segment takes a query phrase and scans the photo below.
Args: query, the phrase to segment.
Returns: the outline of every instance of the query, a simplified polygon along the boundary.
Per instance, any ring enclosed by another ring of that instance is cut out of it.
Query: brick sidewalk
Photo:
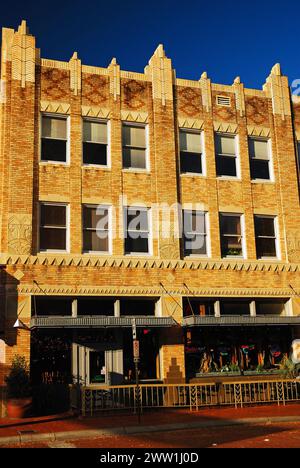
[[[230,421],[234,421],[238,419],[253,419],[253,421],[258,418],[294,418],[300,417],[300,404],[290,404],[285,406],[270,405],[266,406],[239,408],[207,408],[191,412],[188,410],[165,410],[146,412],[141,416],[141,426],[158,426],[168,424],[199,423],[226,422],[230,426]],[[81,418],[67,414],[35,418],[28,418],[21,420],[15,420],[4,418],[0,419],[0,437],[18,436],[19,431],[34,431],[41,434],[71,431],[80,431],[96,429],[137,426],[138,424],[137,416],[131,413],[98,414],[96,416]]]

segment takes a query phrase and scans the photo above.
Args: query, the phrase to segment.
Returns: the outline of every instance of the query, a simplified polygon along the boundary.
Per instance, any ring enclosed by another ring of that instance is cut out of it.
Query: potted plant
[[[7,393],[7,416],[11,418],[23,418],[30,407],[32,402],[31,393],[29,369],[25,357],[20,355],[15,355],[13,359],[9,374],[5,378]]]

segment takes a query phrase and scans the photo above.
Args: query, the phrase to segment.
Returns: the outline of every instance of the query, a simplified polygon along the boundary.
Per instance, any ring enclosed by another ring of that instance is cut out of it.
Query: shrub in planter
[[[5,377],[7,396],[7,416],[13,418],[23,418],[29,410],[31,405],[31,393],[29,369],[25,357],[20,355],[15,355],[13,359],[9,374]]]

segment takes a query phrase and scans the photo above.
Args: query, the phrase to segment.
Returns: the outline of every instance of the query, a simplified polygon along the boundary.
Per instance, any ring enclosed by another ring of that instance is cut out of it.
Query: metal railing
[[[138,316],[125,316],[121,317],[111,316],[102,316],[79,316],[75,317],[67,316],[45,316],[33,317],[31,318],[30,327],[33,328],[37,327],[40,328],[58,328],[63,327],[67,328],[104,327],[132,327],[132,319],[135,318],[137,328],[138,327],[167,327],[175,325],[176,323],[172,317]]]
[[[238,326],[245,325],[281,325],[300,324],[300,316],[257,315],[256,316],[244,315],[230,315],[226,316],[225,315],[221,316],[192,316],[184,317],[182,324],[184,326],[195,326],[230,325],[234,325]]]
[[[192,410],[197,410],[202,407],[231,405],[237,408],[246,405],[266,403],[275,403],[284,405],[288,402],[300,401],[300,380],[260,380],[256,381],[212,383],[182,384],[141,384],[138,391],[136,385],[104,386],[89,386],[81,388],[81,409],[83,416],[88,413],[92,415],[97,411],[110,410],[132,410],[154,408],[188,408]]]

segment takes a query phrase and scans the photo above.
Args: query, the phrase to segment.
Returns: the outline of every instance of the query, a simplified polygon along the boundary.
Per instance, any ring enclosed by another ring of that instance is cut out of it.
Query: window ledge
[[[187,172],[189,173],[180,173],[180,176],[192,178],[205,178],[208,177],[204,174],[200,173],[191,173]]]
[[[110,251],[84,251],[83,250],[82,255],[87,256],[111,256],[112,254],[112,252]]]
[[[70,252],[66,250],[57,250],[48,249],[46,250],[39,250],[38,254],[42,254],[43,255],[48,253],[53,254],[53,253],[64,254],[69,254]]]
[[[222,180],[233,181],[242,182],[242,179],[240,177],[232,176],[217,176],[216,179],[222,181]]]
[[[280,258],[276,257],[262,257],[255,259],[260,262],[272,261],[273,262],[280,262],[281,260]]]
[[[150,170],[146,169],[130,168],[123,168],[122,171],[123,172],[131,173],[144,174],[150,175],[151,174]]]
[[[124,253],[124,256],[127,257],[134,257],[141,258],[145,257],[149,258],[147,257],[151,257],[154,255],[150,253]]]
[[[252,182],[250,183],[257,184],[269,184],[274,185],[275,183],[275,181],[266,179],[254,179],[250,181]]]
[[[191,254],[193,255],[185,256],[184,255],[183,260],[187,260],[194,259],[194,260],[199,259],[210,259],[211,257],[207,255],[203,255]]]
[[[111,167],[106,165],[90,164],[82,164],[81,167],[83,169],[87,169],[87,170],[91,169],[95,169],[107,171],[111,171]]]
[[[68,162],[52,161],[48,160],[50,161],[39,161],[39,165],[44,166],[48,166],[52,165],[59,166],[70,167],[70,163]]]

